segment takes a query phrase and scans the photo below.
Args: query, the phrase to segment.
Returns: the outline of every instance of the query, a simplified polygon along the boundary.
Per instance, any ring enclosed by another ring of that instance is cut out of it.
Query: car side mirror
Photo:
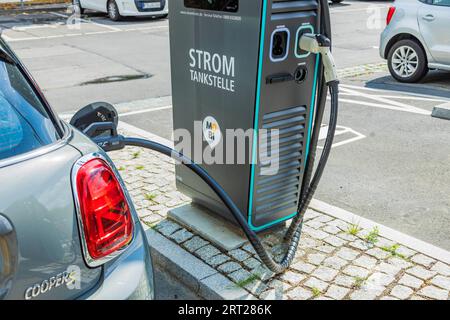
[[[118,113],[114,106],[105,102],[95,102],[84,107],[77,112],[75,114],[70,121],[70,124],[82,132],[94,141],[98,145],[106,151],[118,150],[124,147],[117,132],[118,120]]]

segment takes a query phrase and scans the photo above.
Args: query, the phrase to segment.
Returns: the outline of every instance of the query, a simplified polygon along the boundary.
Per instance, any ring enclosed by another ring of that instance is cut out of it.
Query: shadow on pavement
[[[407,93],[411,93],[429,95],[446,98],[450,98],[450,72],[442,71],[438,71],[430,71],[426,77],[420,83],[401,83],[397,81],[389,75],[376,78],[366,82],[366,87],[370,88],[387,90],[400,91]]]

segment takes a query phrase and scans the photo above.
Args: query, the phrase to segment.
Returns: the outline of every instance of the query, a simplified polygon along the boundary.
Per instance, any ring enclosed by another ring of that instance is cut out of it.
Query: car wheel
[[[168,14],[164,14],[164,15],[159,16],[159,19],[166,19],[168,16]]]
[[[79,14],[81,14],[79,15],[84,14],[85,9],[81,6],[80,0],[73,0],[73,2],[74,12]]]
[[[116,0],[109,0],[107,6],[107,12],[110,19],[114,21],[119,21],[122,17],[120,14],[118,7],[115,1]]]
[[[388,65],[391,75],[397,80],[401,82],[412,83],[419,81],[427,74],[428,70],[426,54],[421,46],[415,41],[407,39],[408,40],[402,40],[396,43],[390,50],[388,56]]]

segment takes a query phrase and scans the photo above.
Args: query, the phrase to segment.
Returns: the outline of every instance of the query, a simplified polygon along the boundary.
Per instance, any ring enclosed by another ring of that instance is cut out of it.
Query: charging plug
[[[300,49],[306,51],[316,54],[321,54],[322,59],[324,67],[324,73],[325,79],[327,84],[333,82],[338,81],[337,69],[335,63],[334,58],[331,52],[331,42],[328,38],[321,34],[303,33],[300,38],[299,45]]]

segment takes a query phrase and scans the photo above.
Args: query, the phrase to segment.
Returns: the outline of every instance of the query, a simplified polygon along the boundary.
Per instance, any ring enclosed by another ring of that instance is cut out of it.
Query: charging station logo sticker
[[[212,149],[214,149],[220,142],[222,135],[220,129],[220,127],[216,119],[211,116],[207,116],[203,121],[203,134],[205,139]]]

